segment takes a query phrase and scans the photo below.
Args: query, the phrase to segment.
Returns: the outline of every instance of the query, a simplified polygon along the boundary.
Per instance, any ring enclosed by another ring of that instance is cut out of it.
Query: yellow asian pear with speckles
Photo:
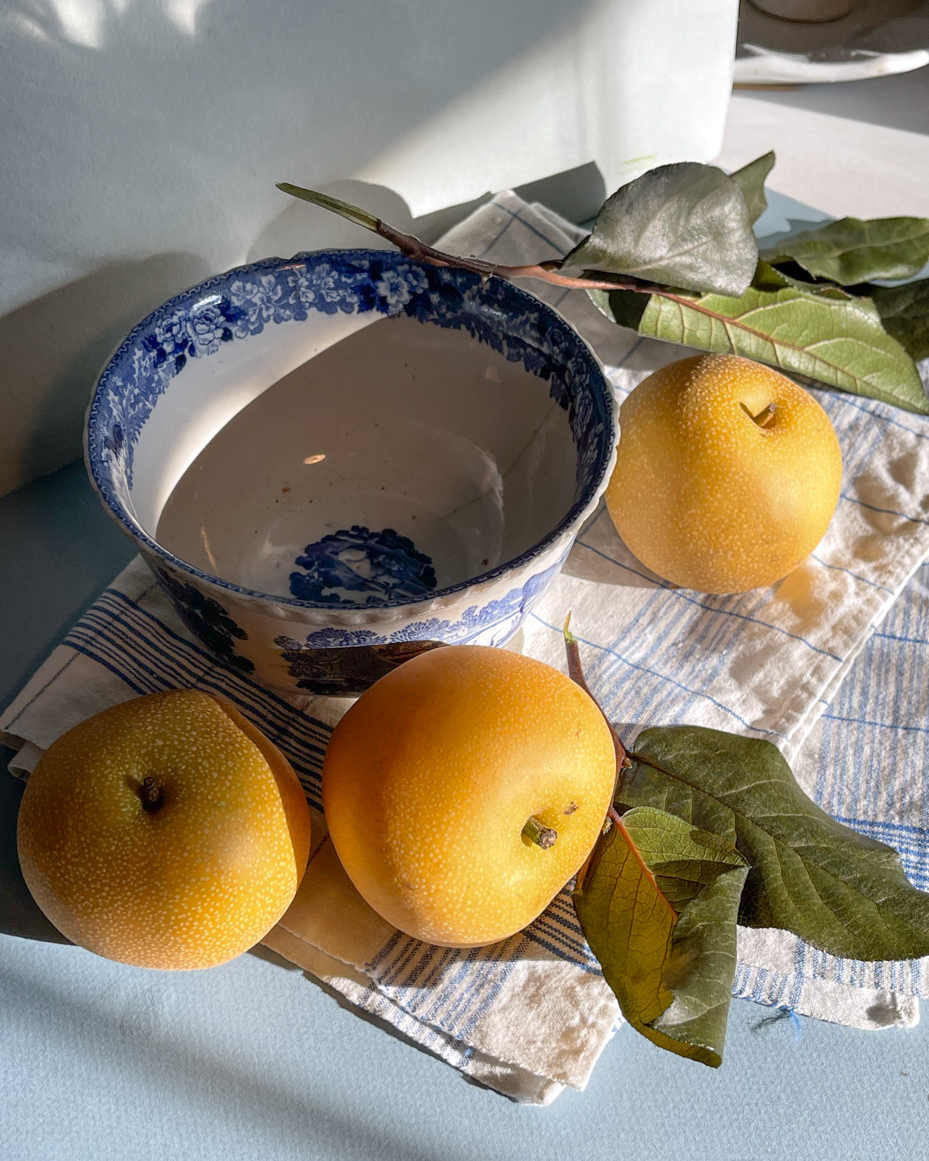
[[[288,908],[305,870],[310,845],[310,815],[300,783],[282,753],[224,699],[195,690],[176,690],[143,696],[105,710],[71,729],[47,750],[32,773],[23,796],[18,823],[18,850],[24,878],[40,909],[67,938],[102,956],[128,964],[159,969],[195,969],[223,963],[257,943]]]
[[[434,944],[463,947],[495,943],[527,927],[580,868],[598,837],[613,794],[617,759],[609,730],[594,700],[561,672],[537,660],[495,647],[449,646],[421,654],[377,681],[348,711],[335,728],[323,763],[323,803],[334,848],[356,888],[373,909],[404,933]]]
[[[607,509],[620,535],[633,554],[657,575],[679,586],[709,593],[736,593],[778,582],[803,561],[824,536],[839,498],[843,463],[837,437],[827,414],[811,394],[774,369],[739,356],[711,354],[685,358],[661,368],[636,387],[621,406],[617,462],[606,493]]]

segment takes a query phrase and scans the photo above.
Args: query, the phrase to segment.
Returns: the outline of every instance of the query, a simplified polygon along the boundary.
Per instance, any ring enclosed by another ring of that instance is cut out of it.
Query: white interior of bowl
[[[339,340],[370,324],[376,316],[369,313],[327,314],[312,312],[299,326],[269,326],[245,340],[223,344],[211,357],[188,360],[182,373],[169,381],[146,420],[134,450],[132,484],[128,506],[141,527],[152,536],[169,496],[193,461],[225,425],[276,382]],[[192,313],[220,296],[207,294],[190,308]]]
[[[558,526],[576,499],[576,453],[566,412],[549,395],[550,384],[461,330],[372,314],[315,314],[299,325],[273,326],[245,341],[230,342],[207,359],[192,360],[168,385],[141,432],[134,456],[132,503],[141,526],[170,552],[201,570],[247,588],[282,596],[298,596],[290,584],[296,561],[308,545],[356,526],[374,533],[392,529],[433,562],[436,589],[458,584],[519,556]],[[322,600],[367,600],[335,586]],[[352,566],[363,573],[368,566],[361,552]]]

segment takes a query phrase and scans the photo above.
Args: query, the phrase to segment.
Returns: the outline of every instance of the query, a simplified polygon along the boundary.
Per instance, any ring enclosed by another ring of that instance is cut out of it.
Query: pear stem
[[[553,846],[557,838],[557,831],[542,824],[540,820],[534,816],[530,816],[522,829],[522,834],[527,840],[545,850]]]
[[[162,806],[164,801],[162,788],[158,785],[152,777],[148,776],[143,779],[139,790],[139,794],[142,801],[143,808],[149,813],[154,813]]]
[[[776,404],[772,402],[756,415],[752,415],[748,408],[743,404],[743,408],[750,417],[759,427],[764,428],[773,417],[776,411]]]

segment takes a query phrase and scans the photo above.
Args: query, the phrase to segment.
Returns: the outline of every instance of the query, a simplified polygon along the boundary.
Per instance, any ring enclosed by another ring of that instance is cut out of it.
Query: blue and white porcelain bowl
[[[441,643],[505,644],[558,573],[582,523],[599,502],[615,458],[615,423],[611,392],[593,353],[563,319],[533,296],[503,280],[417,263],[391,252],[350,250],[267,260],[215,277],[167,302],[132,330],[101,373],[88,412],[84,444],[90,476],[108,512],[134,540],[189,629],[225,663],[271,687],[289,692],[355,693],[410,656]]]

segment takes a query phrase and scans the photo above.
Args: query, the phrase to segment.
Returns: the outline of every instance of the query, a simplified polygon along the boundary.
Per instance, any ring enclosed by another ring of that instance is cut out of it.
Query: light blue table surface
[[[929,1030],[862,1033],[803,1018],[799,1039],[791,1022],[745,1001],[733,1002],[725,1065],[715,1072],[664,1053],[625,1028],[607,1047],[584,1094],[567,1091],[548,1109],[524,1108],[463,1080],[459,1074],[347,1009],[298,971],[260,950],[208,972],[162,974],[116,965],[62,942],[33,905],[19,874],[13,839],[21,786],[0,776],[0,1161],[226,1161],[332,1159],[456,1160],[609,1158],[615,1161],[751,1161],[808,1156],[830,1161],[869,1157],[885,1161],[926,1157],[929,1122]],[[50,649],[131,555],[130,547],[100,509],[78,463],[0,499],[0,700],[8,701]]]

